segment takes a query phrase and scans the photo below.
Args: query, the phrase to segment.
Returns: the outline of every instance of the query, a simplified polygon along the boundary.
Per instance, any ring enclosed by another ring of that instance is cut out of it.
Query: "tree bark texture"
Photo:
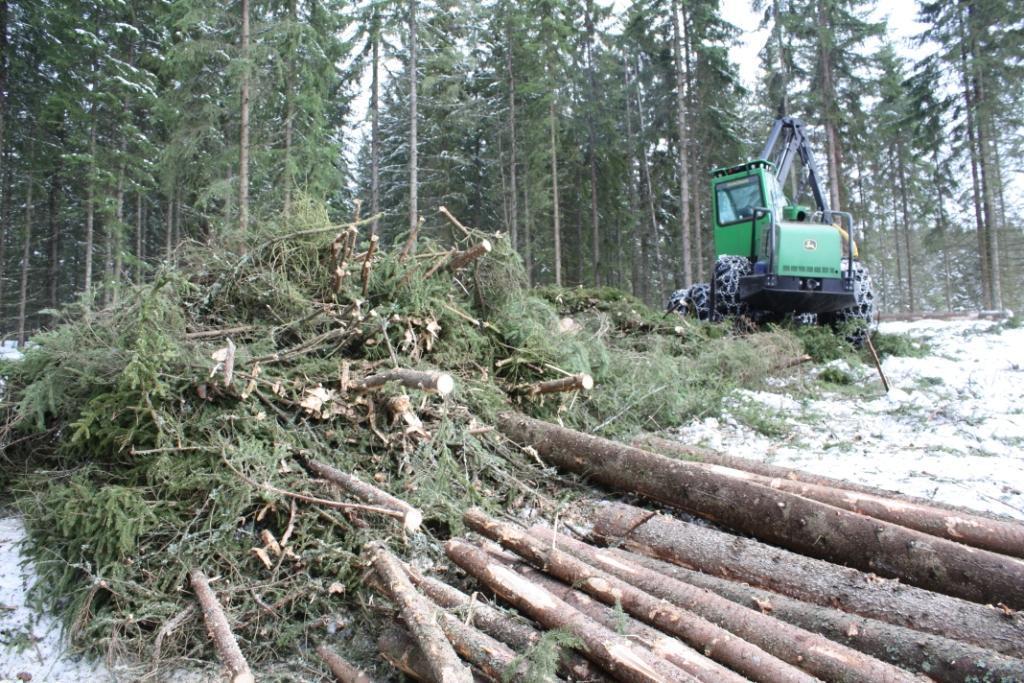
[[[843,482],[801,473],[797,470],[758,463],[742,458],[722,455],[683,446],[677,449],[671,442],[653,437],[645,440],[652,444],[654,451],[677,452],[688,459],[704,463],[709,470],[801,496],[860,514],[894,523],[932,535],[975,547],[1020,558],[1024,557],[1024,523],[1008,520],[997,520],[962,511],[952,511],[889,494],[864,491],[845,490]]]
[[[457,652],[467,661],[495,681],[505,680],[507,676],[513,680],[524,680],[529,678],[529,664],[524,661],[515,666],[517,655],[512,649],[495,639],[461,622],[450,614],[441,613],[440,626]],[[549,675],[533,679],[548,682],[559,680],[555,676]]]
[[[431,672],[427,658],[409,633],[394,622],[382,631],[378,638],[377,645],[382,657],[397,669],[415,680],[430,683],[438,683]],[[473,677],[474,683],[492,683],[474,672]]]
[[[366,391],[379,388],[390,382],[397,382],[407,388],[433,393],[437,393],[442,396],[448,395],[454,389],[454,380],[451,374],[434,371],[421,371],[409,369],[395,368],[369,376],[352,388],[357,391]]]
[[[241,82],[240,113],[239,187],[239,227],[244,233],[248,228],[249,194],[249,138],[250,134],[249,117],[250,96],[249,69],[249,54],[250,20],[249,0],[241,0],[241,31],[240,50],[243,67]]]
[[[608,552],[552,532],[547,528],[535,527],[529,531],[549,546],[563,548],[592,566],[599,568],[637,588],[700,616],[757,646],[784,661],[824,680],[848,683],[914,681],[914,677],[893,666],[816,634],[777,619],[753,607],[739,605],[713,592],[664,575],[615,556]]]
[[[410,112],[409,157],[410,206],[409,225],[410,234],[415,234],[418,228],[419,219],[418,204],[418,140],[417,75],[418,63],[417,54],[418,28],[416,15],[417,5],[417,0],[409,0],[408,5],[409,39],[409,92]]]
[[[362,502],[369,504],[391,509],[402,514],[404,528],[411,533],[417,531],[422,523],[423,517],[422,512],[405,501],[395,497],[380,489],[359,479],[353,475],[339,470],[325,463],[310,459],[304,461],[306,466],[316,475],[334,484]]]
[[[558,379],[539,382],[531,385],[527,385],[521,389],[523,393],[529,396],[534,396],[547,394],[580,390],[587,391],[593,388],[594,384],[593,378],[588,374],[584,373],[580,373]]]
[[[992,512],[975,510],[934,500],[812,473],[803,470],[766,463],[752,458],[733,456],[707,448],[695,446],[650,435],[645,435],[631,441],[634,447],[686,460],[719,465],[769,477],[828,487],[906,502],[917,506],[934,508],[956,513],[960,516],[973,516],[1001,522],[1021,523],[1012,518]],[[882,320],[915,320],[927,318],[945,319],[949,318],[980,319],[979,313],[967,313],[957,312],[946,314],[942,313],[906,315],[902,314],[880,315]]]
[[[1003,603],[1014,609],[1024,606],[1024,561],[955,543],[884,521],[877,520],[788,493],[713,472],[698,464],[683,462],[512,413],[502,413],[497,426],[508,437],[521,444],[533,446],[541,458],[554,465],[588,476],[594,481],[613,488],[640,494],[810,556],[841,563],[977,602]]]
[[[253,683],[254,678],[232,632],[226,616],[209,584],[209,579],[200,569],[192,569],[189,573],[191,585],[201,606],[207,630],[222,662],[229,672],[232,683]]]
[[[23,249],[21,263],[21,274],[20,281],[17,338],[19,347],[24,347],[26,340],[26,315],[29,269],[30,271],[33,218],[33,184],[32,179],[28,178],[27,183],[24,224]]]
[[[508,614],[483,602],[474,599],[452,586],[422,574],[406,565],[406,570],[414,584],[428,597],[440,606],[450,610],[454,610],[470,624],[496,639],[508,645],[518,652],[524,652],[541,641],[541,633],[525,622],[514,618]],[[574,651],[566,649],[561,654],[560,673],[573,680],[598,682],[611,680],[587,660]]]
[[[582,590],[607,605],[620,605],[625,612],[682,640],[711,658],[754,680],[763,682],[798,681],[809,683],[815,679],[688,610],[679,608],[636,588],[608,573],[553,547],[551,543],[543,542],[516,527],[493,520],[478,510],[470,509],[463,514],[467,526],[518,554],[539,569]]]
[[[658,560],[620,550],[610,550],[610,554],[616,558],[642,566],[650,570],[712,591],[737,604],[761,610],[774,617],[908,670],[924,674],[941,683],[966,683],[979,680],[1024,680],[1024,662],[978,646],[851,614],[829,607],[814,605],[768,591],[704,574]]]
[[[681,249],[681,277],[677,283],[677,287],[689,287],[693,281],[693,269],[689,220],[690,204],[688,144],[690,135],[687,129],[687,101],[685,85],[686,69],[684,62],[679,17],[678,0],[673,0],[670,7],[672,14],[672,47],[674,63],[676,100],[676,124],[678,140],[679,208],[679,233]]]
[[[621,543],[630,550],[713,576],[742,582],[801,600],[924,632],[978,645],[1018,658],[1024,657],[1024,618],[1019,614],[1007,615],[1004,611],[917,588],[773,547],[768,545],[623,504],[612,504],[599,509],[594,519],[594,535],[607,543]]]
[[[578,590],[524,564],[519,564],[514,567],[523,575],[585,615],[593,619],[610,630],[624,634],[675,666],[703,683],[745,683],[748,679],[720,665],[699,653],[676,638],[668,635],[634,618],[618,612],[604,605]]]
[[[450,559],[498,595],[548,629],[561,628],[573,634],[583,643],[583,651],[587,657],[604,668],[616,678],[621,681],[651,683],[667,681],[691,683],[695,680],[644,650],[633,645],[627,638],[617,635],[569,606],[548,592],[487,555],[483,550],[459,540],[449,540],[444,549]]]
[[[560,200],[558,178],[558,163],[557,148],[558,144],[556,106],[554,97],[552,97],[549,106],[550,150],[550,161],[552,192],[553,226],[554,264],[555,283],[557,287],[562,285],[562,264]]]
[[[324,644],[317,647],[317,652],[327,665],[336,679],[340,683],[374,683],[374,679],[364,672],[350,663]]]
[[[438,625],[436,619],[437,608],[415,590],[397,558],[384,548],[379,546],[371,549],[371,554],[373,565],[389,596],[400,609],[403,619],[410,629],[416,641],[428,660],[428,668],[436,683],[470,683],[473,679],[469,668],[463,664]]]

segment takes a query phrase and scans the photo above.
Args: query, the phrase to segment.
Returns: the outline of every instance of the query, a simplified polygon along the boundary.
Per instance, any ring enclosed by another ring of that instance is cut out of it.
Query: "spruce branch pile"
[[[444,562],[442,542],[463,530],[466,508],[555,510],[582,491],[492,430],[499,412],[509,408],[607,435],[667,427],[702,412],[712,412],[733,385],[755,382],[802,349],[784,331],[721,340],[722,331],[666,324],[638,302],[591,295],[595,303],[558,310],[554,295],[536,296],[526,289],[522,266],[504,238],[464,227],[446,244],[408,236],[389,249],[368,234],[367,220],[332,226],[324,211],[308,206],[287,228],[262,224],[232,246],[189,244],[150,283],[125,292],[117,308],[67,307],[54,329],[38,336],[22,360],[0,367],[5,383],[0,430],[2,478],[12,489],[29,531],[28,552],[42,576],[32,594],[39,605],[60,612],[72,642],[92,652],[141,661],[149,672],[160,672],[187,658],[212,660],[214,652],[193,590],[210,589],[251,668],[264,674],[312,666],[308,653],[323,642],[360,666],[379,667],[374,640],[382,627],[379,606],[365,586],[365,546],[381,541],[424,567]],[[608,306],[636,312],[625,325]]]

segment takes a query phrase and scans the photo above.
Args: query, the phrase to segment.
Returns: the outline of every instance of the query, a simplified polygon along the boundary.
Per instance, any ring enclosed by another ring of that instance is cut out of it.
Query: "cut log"
[[[503,643],[461,622],[452,615],[443,613],[439,624],[457,652],[467,661],[486,675],[496,681],[509,680],[522,680],[555,681],[560,680],[552,675],[531,675],[529,664],[524,661],[516,663],[517,654]]]
[[[465,250],[455,253],[446,265],[446,269],[452,273],[464,267],[473,261],[486,254],[491,252],[493,248],[491,242],[484,238],[481,242]]]
[[[582,613],[611,630],[624,634],[703,683],[746,683],[747,679],[705,657],[678,639],[661,632],[640,621],[616,611],[598,602],[587,595],[524,564],[518,564],[514,568],[526,577]]]
[[[309,470],[317,476],[330,482],[361,501],[401,513],[404,528],[410,532],[418,531],[423,519],[422,512],[401,499],[397,498],[378,488],[359,479],[351,474],[343,472],[325,463],[311,459],[305,459],[304,463]]]
[[[470,528],[517,553],[537,568],[580,589],[609,606],[620,605],[625,612],[667,633],[678,637],[707,656],[755,681],[766,682],[791,681],[812,682],[814,678],[690,611],[677,607],[636,588],[604,571],[575,558],[511,525],[495,521],[479,510],[471,509],[464,512],[464,520]]]
[[[393,622],[383,630],[377,640],[378,649],[384,659],[397,669],[415,680],[427,683],[437,683],[430,671],[427,659],[412,637],[407,631]],[[474,672],[473,675],[474,683],[492,683],[488,679]]]
[[[786,491],[831,505],[971,546],[1018,557],[1024,557],[1024,523],[1007,520],[997,520],[963,511],[953,511],[892,496],[852,490],[806,480],[808,476],[795,470],[756,463],[742,463],[743,458],[696,452],[686,449],[681,451],[689,459],[701,461],[715,472],[743,479],[776,489]],[[655,437],[648,440],[656,445],[655,451],[673,450]],[[753,471],[755,469],[780,471],[771,475]]]
[[[353,390],[363,392],[381,387],[390,382],[397,382],[407,388],[420,390],[445,396],[451,393],[454,388],[454,379],[449,373],[434,371],[422,371],[397,368],[375,374],[368,377],[352,386]]]
[[[780,621],[758,609],[739,605],[713,592],[667,576],[612,555],[607,551],[596,548],[538,526],[531,529],[530,533],[536,536],[546,545],[564,550],[641,590],[700,616],[770,653],[776,657],[821,679],[843,683],[914,681],[915,677],[894,666],[832,641],[822,636]]]
[[[752,458],[733,456],[710,449],[678,442],[650,435],[645,435],[632,441],[635,447],[688,460],[716,464],[770,477],[790,480],[894,499],[918,505],[950,511],[965,515],[972,515],[1003,522],[1018,522],[1012,518],[989,511],[975,510],[930,499],[915,496],[849,481],[811,473],[798,469],[765,463]]]
[[[762,610],[776,618],[816,633],[860,651],[908,670],[918,672],[942,683],[965,683],[982,680],[1024,680],[1024,661],[999,654],[981,647],[850,614],[828,607],[810,604],[772,592],[700,573],[658,560],[620,550],[610,550],[611,554],[620,560],[637,564],[668,577],[710,590],[737,604]]]
[[[696,463],[679,461],[513,413],[503,413],[498,420],[498,428],[513,441],[533,447],[541,458],[559,467],[587,475],[592,480],[615,489],[638,493],[807,555],[849,565],[929,589],[983,603],[1003,603],[1012,608],[1024,607],[1024,561],[995,553],[969,547],[891,523],[867,517],[789,493],[714,472]]]
[[[540,631],[483,602],[477,601],[454,587],[422,574],[408,565],[404,566],[412,581],[427,597],[446,609],[457,610],[470,623],[485,633],[510,646],[516,651],[522,653],[538,643],[541,638]],[[560,670],[564,676],[580,681],[602,682],[611,680],[584,658],[572,650],[563,649]]]
[[[445,551],[450,559],[502,598],[549,629],[560,628],[571,633],[582,642],[585,655],[620,680],[639,683],[674,682],[694,683],[694,679],[644,650],[633,645],[627,638],[616,634],[583,615],[549,593],[493,559],[482,550],[465,542],[453,539],[446,542]]]
[[[707,574],[746,583],[804,601],[836,608],[846,612],[984,647],[1013,657],[1024,658],[1024,619],[1021,615],[939,594],[804,556],[758,542],[627,505],[618,503],[599,507],[594,516],[594,536],[608,544],[624,544],[627,549]]]
[[[594,381],[590,374],[580,373],[558,379],[545,381],[519,387],[517,392],[530,396],[535,396],[553,393],[575,391],[579,390],[588,391],[594,387]]]
[[[327,665],[336,679],[340,683],[374,683],[374,680],[364,672],[350,663],[325,645],[321,645],[317,647],[317,652]]]
[[[437,608],[417,592],[402,568],[400,561],[381,545],[369,547],[374,568],[383,583],[387,594],[399,608],[404,621],[409,627],[418,645],[428,660],[429,672],[438,683],[468,683],[473,680],[470,669],[462,663],[438,625],[436,619]]]
[[[200,604],[207,631],[215,647],[219,657],[229,674],[232,683],[251,683],[255,680],[247,662],[238,645],[225,614],[209,584],[209,579],[201,570],[194,568],[189,571],[190,583]]]

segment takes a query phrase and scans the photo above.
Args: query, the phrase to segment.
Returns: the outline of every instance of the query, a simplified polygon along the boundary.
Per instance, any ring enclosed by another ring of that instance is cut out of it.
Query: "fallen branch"
[[[873,342],[870,334],[866,334],[866,340],[867,346],[870,352],[873,361],[884,388],[887,393],[890,391],[890,384],[883,370],[879,356]]]
[[[707,656],[752,679],[763,683],[794,682],[811,683],[815,679],[751,643],[747,642],[688,610],[674,606],[639,589],[530,535],[521,529],[492,519],[478,509],[469,509],[463,515],[468,527],[520,555],[534,566],[610,606],[620,605],[626,613],[681,639]]]
[[[444,206],[439,206],[439,212],[446,217],[449,222],[458,229],[467,237],[471,237],[471,232]]]
[[[303,462],[315,475],[326,480],[339,487],[354,497],[366,503],[400,512],[404,528],[411,533],[418,530],[423,520],[422,512],[408,503],[376,487],[361,480],[355,476],[341,471],[325,463],[311,459],[307,459]]]
[[[539,382],[531,385],[523,385],[517,388],[517,392],[530,396],[543,395],[553,393],[575,391],[590,391],[594,385],[594,379],[588,373],[580,373],[557,379]]]
[[[437,371],[423,371],[399,368],[395,368],[369,376],[351,387],[352,390],[363,392],[381,387],[390,382],[397,382],[407,388],[420,390],[446,396],[454,390],[454,380],[451,374]]]
[[[467,249],[453,255],[444,268],[451,272],[454,272],[464,267],[481,256],[491,252],[493,248],[491,242],[484,238],[481,242]]]
[[[201,570],[194,568],[189,571],[190,583],[201,606],[208,634],[213,642],[221,661],[229,672],[231,683],[254,683],[254,678],[248,664],[239,647],[223,610],[209,585],[209,579]]]
[[[327,665],[336,679],[340,683],[374,683],[373,679],[363,671],[354,666],[331,649],[324,645],[317,646],[317,652]]]
[[[1015,657],[1024,658],[1024,618],[1019,614],[1006,615],[1001,610],[936,593],[801,555],[765,544],[627,505],[617,503],[600,507],[595,513],[593,535],[604,542],[624,546],[629,550],[713,576],[742,582],[807,602],[839,609],[846,612],[984,647]]]
[[[463,541],[452,539],[445,544],[445,551],[450,559],[505,600],[549,629],[560,628],[571,633],[583,642],[586,655],[620,680],[638,683],[692,682],[696,680],[645,650],[634,645],[625,637],[618,635],[582,614],[546,591],[490,557],[482,550]]]
[[[1024,561],[980,549],[976,549],[901,526],[716,472],[696,463],[679,461],[513,413],[500,414],[497,425],[505,435],[520,444],[534,447],[541,458],[554,465],[589,476],[590,480],[620,490],[641,494],[807,555],[901,579],[908,583],[978,602],[1003,603],[1014,609],[1024,606]]]
[[[851,683],[874,681],[880,683],[900,682],[911,683],[915,677],[891,665],[818,635],[779,620],[751,606],[741,606],[715,593],[654,571],[542,527],[534,527],[529,531],[545,543],[566,549],[590,565],[599,568],[641,590],[701,616],[786,662],[824,680]]]
[[[436,622],[436,608],[415,590],[402,568],[400,561],[382,546],[378,545],[369,549],[374,568],[383,583],[387,595],[400,609],[404,621],[409,627],[418,645],[426,657],[429,672],[438,683],[470,683],[473,679],[470,669],[463,664]]]

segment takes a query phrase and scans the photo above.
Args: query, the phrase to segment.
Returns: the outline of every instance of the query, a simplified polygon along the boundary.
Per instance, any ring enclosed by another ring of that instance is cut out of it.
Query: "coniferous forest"
[[[896,44],[870,0],[752,0],[765,29],[756,87],[746,88],[739,79],[739,31],[717,0],[470,0],[274,0],[4,1],[0,10],[0,333],[20,340],[48,323],[48,312],[84,294],[89,305],[115,305],[126,283],[144,281],[186,240],[225,244],[257,222],[287,225],[319,205],[341,222],[361,211],[386,246],[401,240],[422,221],[421,235],[434,236],[448,229],[440,205],[469,225],[508,234],[534,284],[614,286],[657,306],[674,289],[707,278],[711,259],[708,171],[756,156],[778,111],[804,118],[812,131],[833,206],[854,213],[862,231],[861,250],[873,276],[881,311],[1019,308],[1022,294],[1022,96],[1024,89],[1024,10],[1019,3],[996,0],[933,0],[916,3],[923,30],[912,45]]]

